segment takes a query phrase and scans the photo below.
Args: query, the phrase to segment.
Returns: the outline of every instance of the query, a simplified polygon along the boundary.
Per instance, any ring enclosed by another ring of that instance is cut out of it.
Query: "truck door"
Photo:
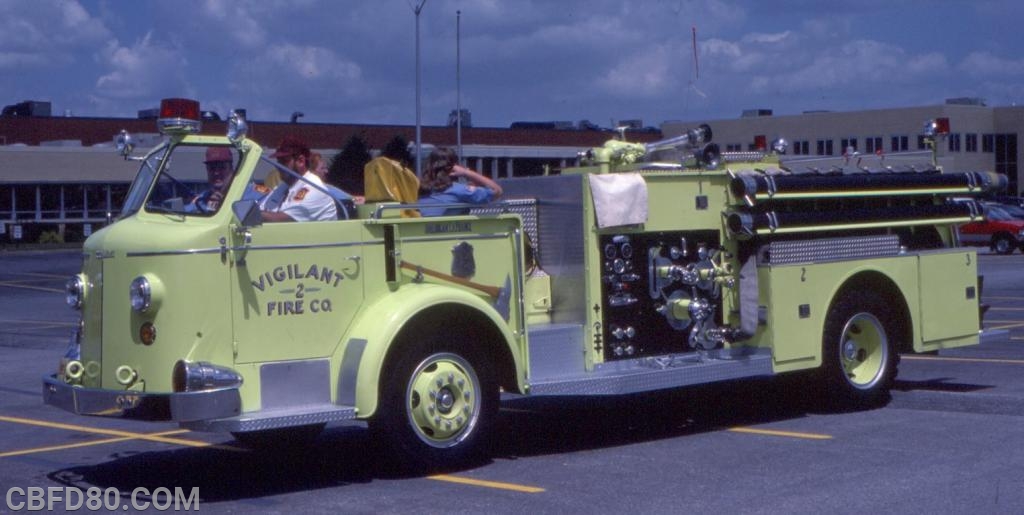
[[[361,225],[357,222],[319,222],[271,223],[249,229],[250,238],[247,244],[242,236],[234,247],[232,283],[233,297],[233,325],[236,350],[236,362],[243,363],[315,358],[329,356],[340,342],[363,298]]]

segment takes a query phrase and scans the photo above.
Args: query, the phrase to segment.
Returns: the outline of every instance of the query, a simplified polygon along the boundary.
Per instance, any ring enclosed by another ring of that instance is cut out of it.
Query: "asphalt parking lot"
[[[474,468],[412,476],[398,475],[377,459],[373,439],[360,427],[331,427],[309,448],[261,454],[241,447],[228,435],[189,432],[171,424],[73,416],[42,404],[40,377],[54,369],[77,317],[63,302],[63,283],[79,266],[76,252],[0,252],[0,493],[0,514],[27,498],[11,489],[50,488],[98,489],[116,495],[107,506],[121,513],[136,511],[129,498],[137,489],[198,489],[198,511],[214,513],[615,513],[1024,513],[1024,254],[979,256],[986,281],[982,301],[991,305],[984,326],[1004,331],[1001,337],[976,347],[927,355],[903,356],[892,401],[883,408],[860,412],[824,412],[809,406],[788,381],[758,381],[604,399],[515,399],[503,403],[501,432],[494,458]]]

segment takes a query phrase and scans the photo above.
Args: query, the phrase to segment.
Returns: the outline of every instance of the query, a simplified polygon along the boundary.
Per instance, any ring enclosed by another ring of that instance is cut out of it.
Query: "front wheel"
[[[823,337],[823,364],[822,369],[826,390],[830,395],[830,400],[858,407],[868,407],[880,404],[886,400],[895,377],[898,361],[894,343],[895,317],[890,314],[891,310],[879,296],[872,292],[853,293],[849,292],[834,302],[828,314]]]
[[[395,457],[403,465],[415,468],[464,465],[481,455],[498,408],[499,394],[496,385],[481,367],[482,361],[470,358],[471,354],[452,347],[433,345],[423,345],[418,349],[398,358],[385,377],[382,400],[377,416],[371,422],[371,426],[384,437]]]
[[[1003,235],[995,237],[991,248],[997,253],[1002,255],[1006,255],[1010,254],[1014,251],[1015,245],[1009,236]]]

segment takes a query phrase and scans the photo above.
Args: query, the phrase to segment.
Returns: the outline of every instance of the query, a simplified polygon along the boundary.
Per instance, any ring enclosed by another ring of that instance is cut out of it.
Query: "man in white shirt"
[[[321,179],[308,168],[311,153],[309,148],[303,141],[291,136],[285,136],[273,156],[279,164],[296,172],[303,180],[290,174],[282,173],[282,180],[288,187],[287,193],[283,201],[277,206],[269,208],[264,204],[262,214],[263,220],[267,222],[314,221],[337,220],[337,208],[334,200],[322,190],[326,189]]]

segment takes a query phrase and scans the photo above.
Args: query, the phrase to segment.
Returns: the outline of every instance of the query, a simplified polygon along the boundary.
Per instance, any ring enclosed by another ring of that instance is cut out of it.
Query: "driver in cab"
[[[233,164],[233,157],[230,149],[223,147],[210,147],[206,150],[204,162],[206,168],[208,183],[208,188],[193,198],[185,207],[185,212],[212,213],[217,211],[230,185],[234,175]]]
[[[261,206],[262,219],[267,222],[317,221],[337,219],[337,209],[334,199],[324,192],[326,188],[318,175],[308,168],[311,154],[309,147],[302,140],[288,135],[281,142],[273,156],[281,166],[288,168],[297,174],[281,173],[281,179],[288,189],[285,198],[278,206],[269,207],[265,201]],[[316,189],[311,184],[321,187]]]

